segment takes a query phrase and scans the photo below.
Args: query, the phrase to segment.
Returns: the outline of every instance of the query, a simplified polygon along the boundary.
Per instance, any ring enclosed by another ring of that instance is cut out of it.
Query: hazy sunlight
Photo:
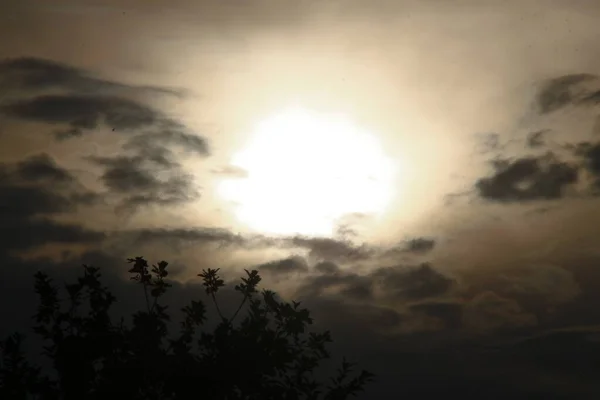
[[[265,120],[257,126],[248,145],[233,157],[232,164],[247,171],[248,177],[244,179],[228,179],[222,182],[219,189],[222,196],[236,205],[236,215],[242,222],[259,231],[278,234],[330,235],[338,218],[346,214],[358,212],[362,213],[379,214],[384,211],[392,195],[392,185],[395,169],[393,162],[385,155],[376,137],[354,125],[351,121],[340,115],[319,114],[300,108],[290,108]]]

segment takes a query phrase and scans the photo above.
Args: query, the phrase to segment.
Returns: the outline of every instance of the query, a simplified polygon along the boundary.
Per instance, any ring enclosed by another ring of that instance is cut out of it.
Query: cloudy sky
[[[269,287],[310,307],[320,326],[331,328],[339,349],[380,375],[370,395],[386,398],[386,393],[468,390],[479,393],[590,397],[598,394],[600,314],[600,208],[600,55],[598,49],[600,6],[595,0],[545,1],[264,0],[70,1],[5,0],[0,19],[0,310],[3,335],[28,322],[35,299],[31,297],[32,274],[42,268],[60,281],[77,273],[82,262],[99,265],[122,298],[135,297],[127,287],[125,258],[138,255],[170,261],[179,292],[175,303],[201,293],[194,276],[203,268],[219,267],[227,279],[238,277],[244,268],[258,268]]]

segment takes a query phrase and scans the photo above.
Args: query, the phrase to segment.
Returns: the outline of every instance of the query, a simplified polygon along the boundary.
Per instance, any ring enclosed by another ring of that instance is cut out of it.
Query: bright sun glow
[[[384,211],[391,197],[394,165],[385,155],[376,137],[360,129],[342,116],[317,114],[300,108],[292,108],[268,118],[258,125],[248,146],[233,157],[232,164],[247,171],[247,178],[223,180],[218,190],[222,196],[236,205],[236,215],[243,223],[261,232],[279,234],[331,235],[337,219],[349,213],[379,214]]]

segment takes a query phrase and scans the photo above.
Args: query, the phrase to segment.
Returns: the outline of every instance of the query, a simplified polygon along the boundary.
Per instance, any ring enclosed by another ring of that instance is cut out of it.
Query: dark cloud
[[[339,266],[332,262],[326,261],[325,262],[321,262],[317,263],[314,267],[315,271],[322,274],[332,274],[337,272],[340,270]]]
[[[200,243],[208,243],[231,244],[235,243],[240,244],[248,240],[238,235],[237,235],[226,229],[218,228],[208,228],[176,229],[156,228],[154,229],[142,229],[125,232],[127,234],[135,237],[138,243],[151,243],[155,241],[161,242],[165,242],[171,245],[175,245],[179,243],[189,243],[193,245]]]
[[[75,178],[67,171],[59,167],[51,157],[45,153],[36,155],[18,163],[16,167],[16,171],[19,178],[28,181],[40,181],[38,180],[50,181],[54,183],[71,183],[75,181]]]
[[[475,186],[480,196],[485,199],[493,201],[510,202],[557,199],[563,196],[563,192],[565,187],[576,182],[578,178],[578,167],[558,160],[550,153],[540,158],[528,157],[511,161],[507,160],[498,161],[494,163],[495,173],[490,177],[479,179]]]
[[[346,240],[338,240],[330,238],[325,238],[301,236],[296,236],[291,238],[287,238],[283,240],[283,245],[309,249],[309,256],[316,261],[355,261],[368,259],[375,254],[375,250],[367,245],[355,245],[351,242]]]
[[[64,140],[83,135],[88,131],[104,126],[118,132],[137,133],[125,144],[125,150],[133,150],[147,157],[151,157],[166,164],[170,163],[172,158],[169,149],[173,146],[201,156],[206,156],[209,152],[208,144],[205,138],[188,131],[185,126],[161,112],[137,100],[141,95],[146,96],[158,94],[177,94],[178,92],[165,88],[134,86],[95,78],[85,71],[51,61],[31,58],[9,59],[0,63],[0,88],[21,90],[20,96],[16,99],[8,100],[0,106],[0,112],[14,118],[60,126],[54,132],[57,139]]]
[[[191,229],[150,229],[138,232],[143,235],[144,240],[168,240],[171,244],[180,243],[202,243],[207,241],[218,240],[224,245],[233,245],[245,248],[259,249],[268,248],[277,248],[295,250],[306,250],[308,260],[318,272],[334,271],[339,268],[336,263],[350,263],[370,260],[374,261],[381,257],[410,252],[417,253],[429,251],[435,244],[434,239],[418,238],[404,242],[390,250],[389,248],[371,246],[364,244],[355,244],[347,240],[341,240],[330,238],[299,236],[284,237],[286,236],[271,237],[259,234],[250,234],[244,235],[236,234],[226,229],[189,228]],[[148,185],[152,185],[147,174],[141,174],[136,185],[143,189]],[[127,189],[127,174],[123,174],[126,182],[119,181],[119,188]],[[137,177],[138,173],[133,173],[130,178]]]
[[[162,185],[162,189],[158,192],[141,194],[134,194],[126,197],[122,203],[117,207],[117,211],[134,211],[140,207],[153,206],[170,206],[185,203],[196,200],[200,195],[196,192],[187,190],[191,187],[191,181],[184,178],[175,178],[166,182]]]
[[[377,268],[367,274],[360,274],[342,270],[331,265],[317,264],[313,271],[320,273],[305,279],[298,292],[302,296],[320,296],[330,294],[338,294],[348,298],[363,300],[373,300],[377,291],[377,298],[382,298],[387,300],[409,302],[438,297],[447,293],[454,285],[454,280],[436,271],[428,264],[423,264],[415,267],[405,266]]]
[[[600,90],[598,90],[590,93],[585,96],[582,101],[585,103],[596,104],[600,103]]]
[[[47,188],[32,186],[22,186],[14,184],[6,184],[4,183],[0,185],[0,213],[5,219],[12,218],[25,218],[30,216],[45,215],[51,215],[69,211],[74,204],[68,197],[58,193],[53,192]]]
[[[155,154],[171,147],[177,147],[187,152],[194,153],[200,156],[207,156],[209,153],[208,143],[204,138],[197,135],[186,132],[185,127],[171,121],[162,124],[159,130],[147,133],[133,137],[124,145],[124,149],[132,149],[136,150],[142,154]]]
[[[356,274],[349,272],[341,272],[337,273],[330,273],[308,277],[303,283],[298,290],[298,295],[302,298],[312,298],[318,296],[323,296],[339,294],[348,298],[364,300],[372,300],[373,292],[372,293],[373,283],[370,276]]]
[[[31,218],[25,221],[21,219],[9,218],[5,218],[0,226],[0,237],[2,241],[2,246],[7,250],[17,251],[24,250],[51,243],[70,244],[84,243],[91,244],[96,244],[106,237],[104,233],[87,229],[78,225],[62,223],[45,218]]]
[[[370,338],[373,333],[380,331],[384,331],[396,328],[404,321],[404,316],[399,312],[390,308],[359,301],[348,303],[339,298],[329,297],[306,297],[302,302],[303,305],[308,307],[314,315],[316,319],[316,323],[320,327],[334,328],[334,334],[340,342],[347,341],[350,337],[349,344],[351,344],[362,335],[368,335]],[[373,347],[378,346],[373,342]]]
[[[176,93],[159,88],[134,86],[97,78],[82,70],[50,61],[30,58],[10,59],[0,63],[0,83],[6,87],[21,91],[16,99],[9,99],[0,106],[0,112],[14,118],[59,126],[54,132],[58,139],[64,140],[82,135],[89,131],[104,127],[130,135],[123,146],[124,155],[106,157],[98,156],[89,159],[95,164],[103,167],[101,179],[110,194],[121,198],[116,210],[134,210],[138,207],[149,205],[174,205],[197,199],[199,194],[191,174],[186,173],[174,153],[175,148],[199,156],[208,156],[209,150],[206,139],[188,131],[185,126],[161,112],[137,100],[141,95],[145,96],[161,93]],[[69,176],[59,176],[47,159],[40,158],[22,166],[23,173],[47,178],[68,180]]]
[[[417,237],[402,241],[392,246],[385,248],[378,249],[378,253],[381,257],[395,260],[399,260],[408,255],[414,255],[421,256],[430,252],[435,248],[436,242],[434,238]]]
[[[189,229],[148,229],[132,231],[128,234],[139,235],[139,241],[166,241],[172,245],[178,246],[183,244],[192,245],[200,245],[204,243],[218,243],[221,247],[232,246],[242,249],[250,249],[254,250],[278,248],[299,252],[307,251],[307,261],[302,257],[295,256],[288,259],[274,261],[264,265],[265,271],[276,272],[282,275],[288,268],[291,273],[297,266],[299,270],[306,271],[307,263],[314,266],[310,268],[319,273],[333,273],[341,269],[335,262],[366,261],[380,254],[376,248],[353,244],[346,241],[340,241],[333,239],[301,236],[283,237],[273,237],[257,234],[238,234],[227,229],[205,228],[191,228]]]
[[[145,169],[140,165],[145,161],[139,157],[118,156],[116,157],[92,157],[90,160],[107,168],[101,178],[105,185],[110,189],[116,192],[127,193],[158,189],[161,184],[160,180],[149,170]]]
[[[425,303],[414,304],[410,306],[410,311],[413,313],[420,313],[436,318],[443,321],[445,329],[458,329],[462,327],[463,309],[463,305],[456,302],[427,302]]]
[[[446,276],[434,269],[430,264],[425,263],[418,266],[412,267],[387,267],[381,268],[372,273],[372,277],[383,290],[386,296],[394,299],[417,300],[435,297],[446,294],[453,286],[455,282],[452,278]]]
[[[145,135],[140,135],[133,138],[122,146],[124,150],[133,150],[136,155],[134,158],[143,162],[148,162],[164,168],[178,168],[180,165],[174,153],[170,148],[159,146],[145,140]]]
[[[13,164],[0,164],[0,205],[0,213],[6,218],[23,218],[39,215],[51,215],[66,212],[75,208],[79,205],[90,204],[99,199],[98,195],[84,188],[69,171],[59,166],[49,155],[42,153]]]
[[[564,107],[580,101],[591,94],[582,94],[581,85],[590,81],[597,80],[596,76],[589,74],[574,74],[563,76],[549,80],[543,84],[537,96],[537,101],[541,114],[552,112]]]
[[[594,178],[594,189],[600,190],[600,142],[595,144],[587,142],[585,143],[580,143],[576,148],[576,154],[584,158],[584,166],[591,174]]]
[[[592,128],[592,135],[596,136],[599,135],[600,135],[600,115],[597,115],[595,118],[594,124]]]
[[[352,282],[348,282],[340,291],[340,294],[345,297],[356,300],[365,301],[372,300],[373,296],[373,286],[363,280],[357,279]]]
[[[27,249],[50,243],[91,243],[99,241],[104,237],[104,233],[89,230],[80,226],[56,221],[50,218],[72,211],[97,199],[97,195],[83,188],[69,172],[58,165],[46,154],[39,154],[14,164],[0,164],[0,172],[2,179],[0,186],[0,217],[2,221],[0,228],[0,253]]]
[[[163,164],[155,165],[140,156],[118,156],[114,157],[92,157],[88,159],[96,164],[104,167],[104,171],[101,176],[101,180],[110,192],[124,197],[122,206],[126,208],[155,204],[166,205],[182,203],[197,199],[199,195],[191,176],[183,173],[180,169],[178,164],[171,164],[167,167]]]
[[[31,57],[22,57],[18,58],[11,58],[0,61],[0,86],[3,90],[34,91],[53,89],[60,89],[81,92],[124,91],[138,90],[173,95],[182,95],[181,91],[163,88],[147,86],[136,86],[121,84],[95,77],[84,70],[50,60]]]
[[[545,138],[549,132],[549,130],[541,130],[539,131],[531,132],[527,137],[527,146],[530,148],[537,148],[542,147],[545,143]]]
[[[257,266],[256,269],[260,272],[266,272],[270,274],[277,275],[288,275],[296,273],[304,273],[308,272],[308,265],[305,259],[301,257],[297,256],[293,256],[285,259],[270,262]]]
[[[146,106],[134,101],[114,96],[66,94],[64,95],[43,95],[27,99],[18,100],[2,106],[2,112],[9,116],[31,121],[55,124],[66,124],[82,133],[84,129],[89,130],[96,129],[103,122],[110,127],[121,130],[131,130],[150,127],[158,121],[158,116],[157,112]]]
[[[406,242],[405,251],[413,253],[425,253],[431,251],[435,246],[435,240],[430,238],[419,237],[421,238],[415,238],[411,239]]]
[[[486,291],[479,294],[465,304],[463,311],[463,323],[467,329],[477,332],[486,332],[504,330],[514,330],[515,328],[530,327],[537,325],[537,317],[533,314],[526,311],[521,306],[516,300],[502,297],[491,291]]]
[[[181,249],[187,247],[196,247],[206,245],[216,245],[221,249],[230,248],[258,250],[273,248],[278,246],[278,240],[261,235],[243,235],[224,228],[202,227],[196,227],[194,228],[149,228],[128,230],[119,232],[117,236],[127,238],[127,243],[131,242],[137,245],[149,244],[152,245],[160,243],[166,244],[173,249]]]
[[[462,286],[462,298],[477,298],[486,292],[488,301],[495,295],[502,300],[496,300],[508,307],[508,301],[513,309],[519,309],[522,314],[534,316],[538,323],[552,325],[561,320],[566,320],[563,311],[567,305],[583,301],[581,288],[576,277],[569,268],[565,268],[557,265],[542,263],[523,264],[518,262],[516,266],[507,266],[498,274],[482,274],[478,277],[465,278],[468,284]],[[484,313],[481,309],[476,309],[473,313]]]

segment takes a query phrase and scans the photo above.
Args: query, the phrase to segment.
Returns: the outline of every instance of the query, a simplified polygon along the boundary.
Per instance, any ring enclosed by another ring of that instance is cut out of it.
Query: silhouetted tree
[[[2,343],[2,364],[0,368],[0,399],[105,399],[115,396],[132,399],[276,399],[280,400],[311,399],[335,400],[348,398],[362,390],[373,376],[365,371],[352,375],[352,365],[344,360],[337,374],[326,383],[318,380],[314,372],[322,361],[330,357],[326,344],[331,341],[330,332],[317,333],[306,331],[312,321],[308,310],[300,307],[300,303],[280,301],[273,291],[256,289],[261,279],[256,270],[246,271],[246,276],[235,288],[242,296],[239,307],[231,317],[223,316],[216,295],[225,284],[215,268],[200,272],[207,295],[212,299],[221,320],[212,332],[201,331],[206,320],[206,309],[203,301],[193,301],[182,309],[184,315],[178,334],[169,336],[167,306],[161,303],[161,298],[171,285],[166,280],[168,263],[164,261],[150,267],[143,257],[130,258],[132,279],[142,287],[145,298],[146,309],[133,314],[131,326],[122,321],[113,322],[109,312],[116,299],[101,282],[99,268],[83,265],[83,275],[74,283],[64,285],[68,296],[65,303],[59,299],[59,292],[47,275],[39,271],[35,276],[35,290],[39,297],[34,329],[45,341],[44,353],[53,363],[55,376],[45,376],[22,355],[22,336],[14,334]],[[235,321],[242,309],[245,315],[239,322]]]

